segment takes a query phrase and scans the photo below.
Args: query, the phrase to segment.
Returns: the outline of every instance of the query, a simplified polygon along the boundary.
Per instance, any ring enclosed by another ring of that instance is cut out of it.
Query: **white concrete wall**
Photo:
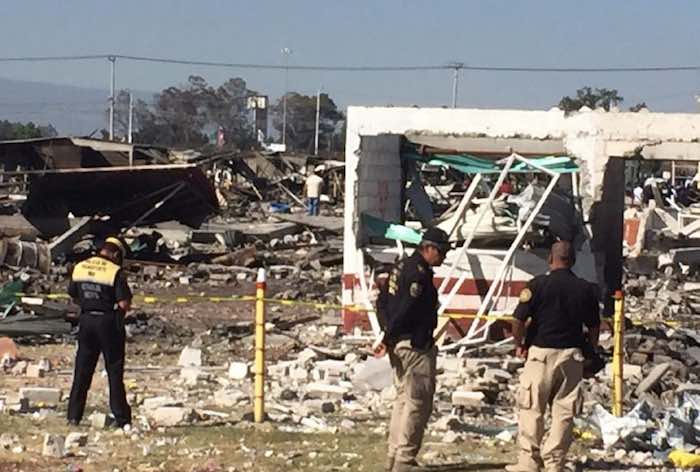
[[[565,116],[564,112],[557,109],[546,111],[464,109],[400,108],[370,107],[349,107],[346,149],[346,164],[353,170],[357,165],[357,154],[360,147],[360,136],[377,136],[386,134],[401,135],[408,133],[449,136],[479,136],[499,138],[562,139],[568,154],[577,159],[582,169],[584,208],[587,212],[593,202],[600,199],[604,172],[609,156],[629,156],[642,146],[661,142],[692,143],[700,138],[700,114],[584,111]],[[357,173],[351,171],[346,173],[346,220],[353,215],[347,210],[354,209],[352,182],[357,178]],[[687,147],[688,152],[674,154],[673,158],[677,160],[700,160],[700,155],[696,155],[697,144]]]
[[[360,158],[357,169],[358,182],[357,186],[355,218],[358,218],[360,214],[365,213],[391,222],[401,222],[401,197],[403,181],[401,170],[400,147],[400,136],[388,135],[363,137],[361,143]]]

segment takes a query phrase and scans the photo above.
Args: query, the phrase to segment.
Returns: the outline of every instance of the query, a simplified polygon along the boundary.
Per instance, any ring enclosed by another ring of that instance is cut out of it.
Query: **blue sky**
[[[700,2],[694,1],[503,0],[473,1],[439,0],[211,1],[122,0],[118,1],[70,0],[57,1],[4,0],[0,5],[0,56],[18,56],[116,53],[201,60],[266,63],[282,63],[281,47],[292,48],[291,64],[366,65],[443,64],[454,60],[476,65],[567,66],[626,66],[700,64]],[[540,74],[467,72],[461,78],[459,105],[463,107],[548,108],[583,85],[617,88],[628,106],[644,99],[655,111],[700,111],[692,96],[700,91],[700,72],[656,74]],[[292,72],[289,79],[290,89],[312,94],[321,85],[343,106],[354,104],[442,106],[451,103],[451,71],[378,73]],[[117,87],[153,91],[185,81],[189,74],[199,74],[215,85],[232,76],[242,76],[252,88],[276,97],[284,91],[283,72],[242,70],[119,62],[117,68]],[[102,88],[108,87],[109,68],[106,61],[28,64],[0,63],[0,77]]]

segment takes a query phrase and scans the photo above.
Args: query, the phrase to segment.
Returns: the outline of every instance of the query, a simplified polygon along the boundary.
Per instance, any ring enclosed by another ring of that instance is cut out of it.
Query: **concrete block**
[[[100,430],[106,429],[111,423],[111,418],[105,414],[99,412],[95,412],[90,416],[92,428]]]
[[[633,365],[641,366],[645,365],[648,361],[650,356],[646,353],[638,352],[634,352],[629,356],[629,360],[630,364],[635,364]]]
[[[512,374],[506,370],[493,368],[487,368],[482,377],[485,380],[500,383],[510,382],[513,378]]]
[[[157,426],[163,426],[167,427],[187,424],[194,420],[196,416],[193,409],[184,407],[179,407],[163,406],[165,407],[160,407],[150,412],[150,417]]]
[[[333,360],[324,360],[316,363],[315,368],[332,376],[341,376],[347,373],[349,369],[347,364],[343,361]]]
[[[86,446],[88,441],[88,434],[79,432],[71,432],[66,436],[64,444],[64,449],[69,450],[67,449],[78,448]]]
[[[480,392],[468,391],[463,390],[459,390],[452,393],[452,397],[451,400],[453,405],[458,406],[481,406],[485,397],[484,393]]]
[[[634,377],[642,378],[642,366],[638,365],[630,364],[623,364],[623,379],[628,380]],[[613,363],[607,363],[605,369],[605,378],[612,378],[613,368]]]
[[[393,372],[387,355],[379,359],[371,357],[357,367],[356,373],[351,379],[354,386],[359,388],[380,391],[392,384],[393,378]]]
[[[29,387],[25,388],[20,388],[19,393],[20,399],[27,399],[31,405],[43,404],[49,406],[56,406],[61,402],[62,392],[61,390],[56,388],[34,387]]]
[[[12,375],[19,376],[25,375],[26,372],[28,367],[28,362],[26,361],[19,361],[12,367],[11,371]]]
[[[330,384],[319,382],[315,382],[306,385],[306,394],[311,398],[341,398],[349,392],[349,389],[343,386]]]
[[[197,367],[202,365],[201,350],[189,347],[185,347],[181,352],[178,362],[178,365],[184,367],[193,366]]]
[[[42,450],[42,455],[47,457],[58,458],[63,458],[65,454],[64,451],[64,444],[65,440],[63,436],[50,434],[44,434],[44,440]]]
[[[443,370],[447,372],[460,373],[464,365],[464,359],[457,356],[443,356],[438,356],[437,363],[437,368]]]
[[[309,372],[306,368],[298,367],[299,368],[294,368],[290,370],[289,374],[289,378],[297,381],[304,382],[308,381],[309,376]]]
[[[185,385],[192,386],[196,385],[200,381],[205,380],[210,376],[198,367],[183,367],[180,372],[180,379]]]
[[[244,362],[231,362],[229,366],[228,373],[228,378],[235,380],[244,380],[248,375],[249,370],[248,365]]]
[[[694,360],[698,363],[700,363],[700,347],[693,346],[689,347],[685,350],[686,355],[693,359]]]
[[[222,389],[214,393],[214,403],[219,407],[227,408],[234,407],[244,400],[248,399],[248,395],[238,390],[226,389]]]
[[[670,367],[670,363],[663,363],[655,366],[650,372],[638,386],[636,390],[636,394],[639,395],[646,392],[652,388],[660,381],[664,374],[668,371]]]
[[[27,366],[26,371],[26,376],[32,378],[42,378],[44,377],[46,372],[45,371],[40,364],[32,364]]]
[[[178,401],[171,397],[163,396],[157,396],[144,399],[142,405],[142,409],[146,411],[154,410],[160,407],[167,406],[182,406],[182,403]]]

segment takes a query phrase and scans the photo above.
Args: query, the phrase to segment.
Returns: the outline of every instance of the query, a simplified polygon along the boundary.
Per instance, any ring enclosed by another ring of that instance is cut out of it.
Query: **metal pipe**
[[[532,223],[544,204],[549,195],[553,190],[557,183],[560,175],[542,168],[543,172],[549,174],[552,178],[544,193],[529,215],[510,247],[500,266],[496,277],[492,283],[477,313],[476,320],[482,317],[486,311],[497,286],[497,282],[502,278],[507,268],[510,261]],[[466,338],[476,335],[478,332],[485,331],[495,320],[488,320],[483,327],[477,328],[476,323],[472,323],[467,334]],[[528,163],[528,161],[520,156],[514,155],[518,160]]]
[[[114,120],[115,98],[115,70],[116,56],[109,56],[108,59],[110,62],[111,71],[110,92],[109,122],[109,138],[111,142],[114,138]]]
[[[624,337],[624,300],[622,291],[617,290],[614,296],[615,300],[614,307],[614,341],[613,364],[613,414],[619,417],[623,416],[623,409],[624,387],[623,377]]]
[[[291,53],[291,49],[285,47],[281,51],[285,58],[285,81],[284,85],[283,106],[283,113],[282,136],[282,144],[286,145],[286,139],[287,117],[287,100],[288,86],[289,64],[289,57]]]
[[[128,118],[128,143],[132,143],[132,136],[133,114],[133,96],[130,90],[129,92]],[[130,166],[133,165],[133,149],[130,153]]]
[[[264,404],[265,378],[265,292],[266,286],[265,269],[259,268],[256,284],[255,339],[255,375],[254,398],[254,422],[259,423],[264,422],[265,408]]]
[[[453,226],[447,235],[451,238],[459,225],[459,221],[463,218],[473,198],[473,196],[482,178],[482,174],[476,174],[469,186],[456,211],[457,217]],[[457,254],[457,258],[442,281],[438,289],[438,293],[444,292],[449,281],[456,268],[461,261],[462,253],[461,251]],[[467,249],[463,249],[465,252]]]
[[[315,140],[314,155],[318,156],[319,139],[320,117],[320,108],[321,88],[319,88],[317,93],[316,110],[315,133]]]
[[[511,167],[515,158],[515,153],[507,158],[506,163],[496,183],[492,189],[486,202],[482,204],[477,215],[475,226],[469,234],[456,259],[453,266],[449,272],[450,276],[461,261],[462,256],[465,255],[470,245],[473,240],[477,230],[481,223],[491,202],[495,199],[499,189]],[[465,270],[459,277],[457,282],[448,294],[446,299],[442,301],[437,314],[442,314],[447,308],[467,276]],[[442,283],[440,288],[444,289]],[[449,283],[449,279],[446,283],[445,284]]]
[[[452,104],[452,108],[457,108],[458,94],[458,86],[460,70],[463,68],[464,64],[462,63],[453,63],[452,65],[454,69],[453,76]]]

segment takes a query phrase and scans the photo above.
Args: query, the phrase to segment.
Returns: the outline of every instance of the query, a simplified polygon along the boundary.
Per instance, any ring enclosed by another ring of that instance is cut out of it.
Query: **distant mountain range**
[[[104,90],[65,85],[0,78],[0,120],[27,122],[31,121],[40,125],[51,124],[57,129],[60,135],[74,135],[83,136],[107,127],[108,90]],[[153,93],[147,92],[134,92],[135,98],[150,98]]]

